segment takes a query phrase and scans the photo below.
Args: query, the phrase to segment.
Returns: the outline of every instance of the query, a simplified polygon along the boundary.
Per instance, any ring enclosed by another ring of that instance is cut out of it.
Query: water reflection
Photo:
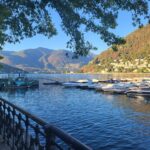
[[[7,95],[7,97],[16,98],[16,97],[20,97],[24,98],[26,94],[26,93],[30,91],[31,92],[35,92],[35,91],[40,89],[38,87],[34,87],[32,88],[22,88],[12,89],[2,90],[0,91],[1,95]]]
[[[39,89],[29,89],[25,91],[7,92],[1,92],[1,96],[24,108],[29,111],[45,120],[50,123],[52,123],[60,127],[74,136],[85,143],[97,150],[102,149],[106,150],[111,149],[119,150],[130,149],[143,149],[148,150],[150,141],[150,104],[145,102],[146,101],[127,97],[126,95],[111,95],[85,90],[64,88],[58,85],[52,85],[44,86],[41,82]]]
[[[116,95],[118,96],[113,95],[111,96],[116,98],[114,99],[118,102],[116,103],[115,101],[115,103],[117,106],[118,108],[118,104],[119,105],[126,108],[126,109],[128,108],[129,110],[129,108],[133,110],[131,111],[146,113],[150,113],[150,107],[149,100],[144,98],[145,97],[141,98],[132,98],[128,97],[125,95]]]

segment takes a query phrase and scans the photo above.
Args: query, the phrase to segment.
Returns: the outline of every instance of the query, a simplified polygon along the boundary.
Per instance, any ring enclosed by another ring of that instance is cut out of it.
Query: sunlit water
[[[22,107],[32,113],[42,118],[48,122],[53,124],[63,129],[72,135],[93,148],[93,149],[98,150],[102,149],[105,150],[150,150],[150,104],[149,100],[129,98],[124,95],[114,95],[106,94],[88,90],[84,90],[73,88],[65,88],[59,85],[42,85],[41,83],[39,89],[25,91],[19,90],[15,92],[1,92],[1,97],[2,97]]]

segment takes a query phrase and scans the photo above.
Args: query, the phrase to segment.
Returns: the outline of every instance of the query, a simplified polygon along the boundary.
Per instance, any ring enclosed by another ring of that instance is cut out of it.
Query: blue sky
[[[69,39],[61,29],[60,24],[57,22],[60,22],[60,18],[58,16],[54,11],[53,14],[52,12],[54,24],[55,24],[58,31],[58,35],[55,36],[50,39],[47,38],[42,35],[36,35],[36,36],[31,38],[25,39],[19,43],[14,44],[10,44],[6,43],[4,50],[13,50],[17,51],[32,48],[43,47],[51,49],[66,49],[66,43],[68,40]],[[132,22],[131,15],[127,12],[120,12],[118,19],[118,24],[117,28],[112,32],[114,32],[118,35],[123,37],[128,35],[130,33],[137,29],[137,27],[133,27]],[[93,52],[97,54],[98,54],[107,49],[108,47],[105,42],[103,42],[100,38],[100,37],[95,34],[91,33],[87,33],[85,36],[92,44],[98,48],[98,50],[96,51]]]

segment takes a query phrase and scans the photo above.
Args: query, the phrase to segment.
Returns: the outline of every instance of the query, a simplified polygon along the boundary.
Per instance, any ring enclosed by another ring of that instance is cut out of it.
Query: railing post
[[[14,107],[12,113],[13,121],[13,123],[12,127],[13,125],[12,130],[12,149],[14,150],[15,148],[15,116],[16,112]]]
[[[3,103],[3,111],[4,115],[3,113],[3,120],[4,118],[3,122],[4,120],[3,125],[4,125],[3,128],[3,138],[5,142],[6,140],[6,105],[4,101]]]
[[[50,126],[47,125],[43,128],[45,128],[46,142],[46,150],[57,150],[57,149],[55,145],[55,135],[53,134],[51,129]]]
[[[29,119],[27,115],[26,114],[25,125],[25,148],[28,149],[29,142],[27,141],[29,141],[28,138],[29,138],[28,131],[29,123]]]

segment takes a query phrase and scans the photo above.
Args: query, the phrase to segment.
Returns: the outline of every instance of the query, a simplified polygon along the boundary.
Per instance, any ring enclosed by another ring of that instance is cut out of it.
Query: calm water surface
[[[1,92],[0,96],[24,108],[37,116],[41,117],[48,122],[53,124],[63,129],[69,133],[83,142],[97,150],[103,149],[104,150],[150,150],[150,104],[149,100],[137,99],[129,98],[124,95],[111,95],[100,93],[93,91],[83,90],[72,88],[65,88],[59,85],[51,85],[45,86],[41,84],[40,85],[39,89],[25,91],[19,90],[16,92]]]

